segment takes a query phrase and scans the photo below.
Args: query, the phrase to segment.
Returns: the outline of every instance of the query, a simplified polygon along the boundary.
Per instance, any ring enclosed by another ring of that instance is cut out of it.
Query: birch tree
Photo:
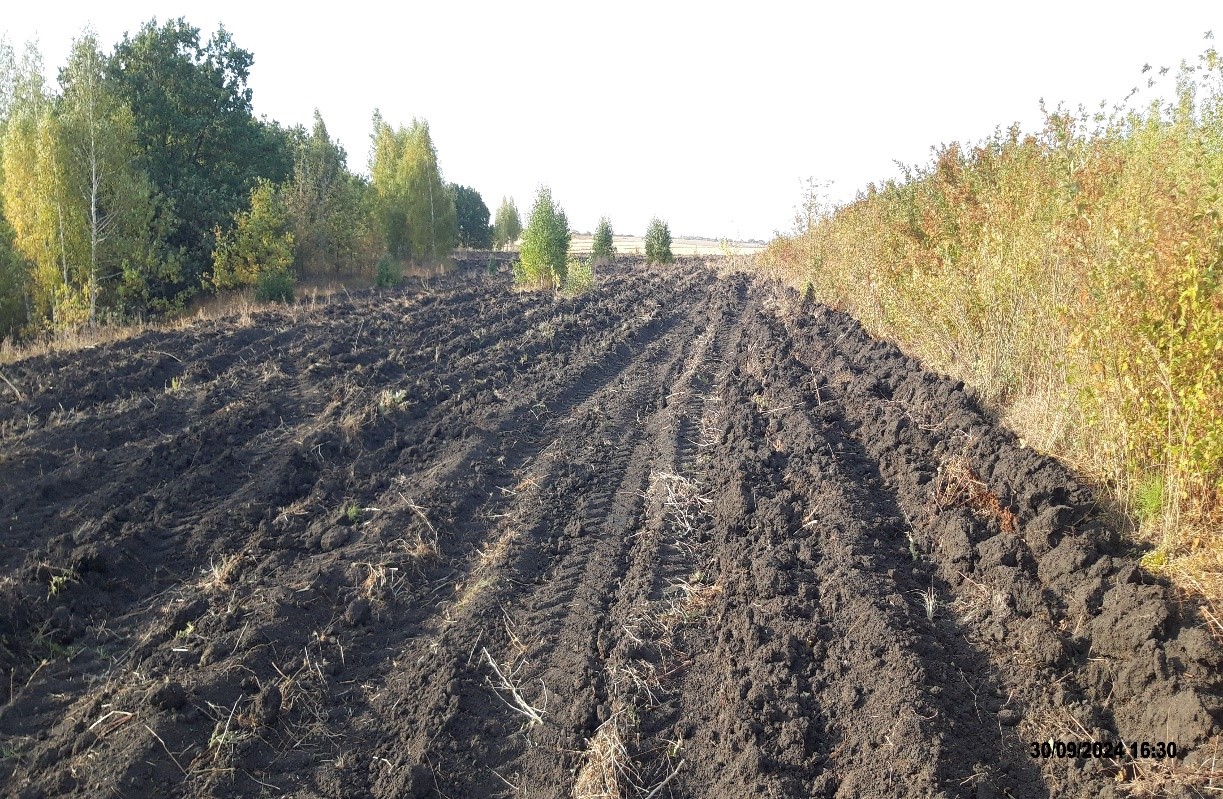
[[[74,265],[78,242],[73,234],[78,230],[67,190],[67,176],[64,168],[63,137],[53,102],[42,77],[42,61],[36,45],[28,44],[12,84],[11,100],[0,146],[0,171],[3,181],[0,191],[5,216],[12,230],[13,247],[29,265],[28,302],[35,321],[48,320],[55,328],[78,322],[80,305]]]
[[[371,177],[376,199],[377,214],[387,245],[387,250],[393,257],[437,260],[450,254],[456,244],[457,228],[454,191],[443,179],[427,121],[414,119],[410,128],[392,129],[376,112]]]
[[[73,45],[69,61],[59,77],[64,91],[60,102],[66,169],[66,182],[76,217],[84,220],[83,240],[86,246],[81,271],[83,292],[88,304],[88,322],[95,325],[104,283],[139,274],[143,262],[156,258],[149,241],[154,209],[148,179],[135,165],[139,157],[132,114],[106,83],[104,61],[94,33],[88,30]]]

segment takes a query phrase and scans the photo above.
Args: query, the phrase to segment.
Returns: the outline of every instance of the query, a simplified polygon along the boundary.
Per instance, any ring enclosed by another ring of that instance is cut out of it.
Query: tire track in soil
[[[602,388],[583,378],[564,394],[539,445],[542,454],[555,453],[545,464],[543,454],[516,484],[522,489],[504,512],[512,517],[501,534],[513,537],[513,553],[507,552],[470,601],[459,600],[465,617],[444,633],[462,639],[449,642],[423,671],[429,675],[451,675],[450,705],[426,726],[444,736],[478,722],[488,736],[479,742],[481,762],[466,762],[463,740],[430,756],[417,741],[415,757],[430,763],[427,776],[417,767],[416,777],[444,792],[465,795],[492,795],[507,788],[503,778],[551,791],[562,789],[567,751],[583,742],[578,734],[592,722],[598,687],[600,628],[609,590],[620,577],[651,459],[660,390],[682,368],[694,331],[687,321],[599,380]],[[540,746],[528,749],[510,736],[519,721],[483,681],[492,669],[480,659],[477,645],[502,662],[508,649],[531,664],[530,674],[521,676],[522,684],[550,686],[550,706],[566,708],[567,715],[543,728]]]
[[[597,289],[575,300],[506,293],[503,282],[459,273],[412,292],[252,316],[252,328],[220,321],[6,366],[28,401],[0,407],[0,514],[9,529],[0,542],[1,664],[15,686],[0,710],[0,791],[17,795],[240,796],[262,792],[318,796],[570,795],[612,777],[620,795],[908,796],[1093,795],[1136,775],[1132,763],[1046,762],[1038,772],[1018,745],[1051,732],[1148,738],[1157,727],[1205,758],[1220,707],[1217,674],[1223,660],[1195,619],[1118,550],[1083,489],[1060,466],[1020,448],[950,382],[932,376],[837,313],[808,308],[761,280],[681,265],[664,274],[628,263],[600,277]],[[548,706],[535,726],[507,705],[489,660],[504,668],[527,702]],[[619,772],[601,771],[613,733],[624,746]],[[928,619],[919,595],[929,588],[935,601]]]
[[[167,627],[172,630],[181,630],[185,619],[190,619],[192,615],[200,612],[200,601],[197,597],[196,599],[183,599],[181,603],[187,607],[181,610],[175,609],[166,612],[171,618],[169,624],[161,623],[155,623],[151,624],[147,620],[149,613],[135,614],[137,618],[133,620],[132,626],[137,628],[142,627],[147,628],[151,626],[156,630],[160,630]],[[640,295],[657,286],[650,286],[648,281],[642,281],[620,280],[618,286],[620,289],[629,288],[629,296],[623,302],[632,303],[639,302]],[[145,538],[145,540],[153,544],[153,548],[144,552],[148,559],[155,562],[158,554],[157,550],[169,549],[161,544],[167,539],[163,538],[168,534],[173,535],[166,530],[160,528],[151,533],[152,538]],[[148,635],[142,636],[144,643],[139,646],[135,652],[130,651],[121,655],[121,662],[137,662],[148,656],[148,646],[151,642]],[[293,626],[284,619],[276,619],[270,626],[263,630],[269,640],[275,640],[275,636],[276,628],[281,627]],[[326,613],[332,617],[321,623],[307,624],[307,629],[313,629],[317,631],[321,629],[326,629],[334,624],[334,611]],[[305,580],[303,585],[299,590],[308,591],[319,588],[319,576],[325,576],[318,572],[312,582],[310,579]],[[232,608],[223,614],[217,614],[225,616],[224,626],[232,626],[234,622]],[[303,441],[299,443],[301,452],[307,452],[312,450],[311,446],[312,442],[307,441]],[[539,304],[537,300],[529,297],[525,299],[525,303],[528,307]],[[633,286],[638,283],[645,283],[642,292],[636,292],[632,291]],[[496,299],[496,294],[500,292],[500,289],[492,289],[496,293],[488,292],[486,299]],[[133,537],[139,539],[150,531],[141,532],[138,528]],[[343,447],[338,447],[339,452],[328,451],[329,455],[343,454]],[[270,498],[274,498],[275,494],[267,495],[266,487],[262,487],[265,497]],[[615,337],[608,344],[608,349],[614,349]],[[155,639],[160,637],[164,637],[164,633],[155,633],[152,637]],[[519,320],[523,319],[522,315],[511,315],[512,319]],[[268,542],[266,539],[260,542],[266,549]],[[619,333],[630,333],[633,331],[626,328]],[[647,334],[654,335],[657,331],[647,330]],[[206,651],[203,660],[207,660],[210,652]],[[300,586],[302,581],[296,579],[294,582]],[[154,620],[158,614],[155,610],[152,614]],[[325,442],[321,442],[318,446],[320,447],[319,452],[322,453],[321,447]],[[291,467],[293,464],[293,457],[289,459]],[[125,618],[131,619],[133,614],[129,614]],[[438,360],[436,354],[434,356],[434,363]],[[301,622],[300,618],[291,620]],[[292,432],[286,438],[292,438]],[[79,566],[88,564],[77,563],[78,567]],[[263,525],[261,524],[259,529],[263,530]],[[197,564],[199,559],[193,559]],[[614,294],[611,299],[616,299]],[[45,578],[40,578],[45,583]],[[256,629],[261,625],[256,624]],[[522,324],[516,320],[516,324]],[[297,578],[300,575],[292,575]],[[306,660],[310,660],[308,654]],[[581,368],[580,365],[574,368]],[[326,479],[319,481],[326,482]],[[309,409],[306,414],[310,414]],[[268,519],[264,519],[265,524]],[[501,333],[505,334],[504,329]],[[333,401],[332,405],[337,404]],[[128,604],[135,601],[131,600]],[[190,471],[190,465],[187,470]],[[311,427],[307,424],[307,428]],[[289,614],[291,618],[293,614]],[[328,593],[324,591],[321,593]]]

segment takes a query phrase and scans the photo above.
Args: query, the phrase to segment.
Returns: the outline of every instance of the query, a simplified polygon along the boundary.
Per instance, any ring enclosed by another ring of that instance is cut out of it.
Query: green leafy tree
[[[294,241],[292,232],[288,228],[287,213],[276,186],[269,181],[260,181],[251,193],[249,210],[237,212],[234,226],[226,231],[216,230],[217,243],[213,253],[213,271],[212,282],[217,288],[260,287],[280,285],[287,280],[291,287]]]
[[[6,35],[0,33],[0,129],[8,116],[12,102],[17,74],[17,64],[15,52]]]
[[[83,230],[73,230],[70,238],[85,250],[74,257],[81,273],[82,290],[88,304],[88,321],[95,325],[104,289],[122,279],[130,295],[139,295],[150,275],[168,276],[169,272],[162,264],[151,236],[155,213],[154,195],[145,174],[136,165],[139,155],[131,110],[121,103],[104,77],[105,62],[94,34],[88,31],[73,44],[68,63],[59,76],[64,91],[59,104],[65,159],[66,201],[72,205],[71,218],[83,220]],[[124,292],[117,292],[114,304],[119,306]]]
[[[488,249],[492,243],[492,231],[489,224],[490,212],[479,193],[469,187],[452,184],[451,188],[455,197],[455,202],[458,238],[459,245],[466,247]]]
[[[83,303],[74,287],[79,286],[78,274],[68,254],[76,252],[78,242],[70,235],[81,228],[72,217],[65,165],[64,140],[52,98],[46,89],[42,75],[42,61],[36,47],[28,46],[12,82],[12,95],[0,145],[0,174],[4,177],[0,189],[5,217],[11,226],[12,247],[28,266],[26,302],[32,322],[48,322],[55,328],[79,322]]]
[[[410,256],[410,244],[407,236],[408,190],[400,168],[406,146],[402,128],[397,131],[386,124],[379,112],[375,110],[370,168],[372,195],[372,202],[379,230],[387,253],[394,258],[405,259]]]
[[[400,259],[437,260],[451,254],[457,237],[455,196],[443,179],[427,121],[414,119],[410,128],[393,129],[375,112],[371,177],[377,219],[389,254]]]
[[[559,286],[564,283],[567,274],[568,254],[571,236],[566,215],[562,209],[554,203],[550,188],[541,186],[536,197],[527,226],[523,234],[518,271],[519,282],[535,287]]]
[[[610,261],[616,254],[613,232],[611,224],[607,216],[600,219],[593,237],[591,255],[591,262]]]
[[[0,339],[17,334],[28,320],[28,271],[26,261],[15,248],[13,228],[3,214],[3,158],[0,156]],[[14,49],[4,36],[0,34],[0,148],[3,147],[6,123],[12,104],[14,91],[18,73]]]
[[[313,128],[308,135],[303,131],[296,137],[293,180],[282,193],[295,243],[295,263],[300,270],[318,273],[328,269],[336,273],[357,267],[361,263],[369,236],[369,228],[363,196],[365,187],[360,178],[348,171],[345,150],[330,137],[320,113],[315,109]]]
[[[513,199],[503,197],[502,202],[496,213],[493,231],[493,244],[496,249],[501,249],[509,246],[516,242],[522,233],[522,227],[517,207]]]
[[[655,216],[650,222],[645,237],[645,251],[647,263],[654,264],[668,264],[674,260],[671,250],[672,239],[667,223]]]
[[[12,227],[0,213],[0,339],[18,334],[28,320],[28,275],[24,261],[14,246]]]
[[[450,254],[457,240],[455,197],[442,177],[427,121],[414,119],[408,131],[408,144],[403,165],[410,198],[408,219],[409,237],[413,251],[419,257],[427,257],[435,261]]]
[[[253,55],[236,45],[222,26],[207,42],[201,40],[200,31],[180,18],[159,26],[155,19],[118,44],[107,64],[107,75],[122,102],[131,108],[142,165],[158,194],[172,200],[172,215],[166,225],[167,246],[182,252],[183,268],[179,279],[154,288],[156,294],[168,296],[200,286],[206,273],[217,231],[229,228],[238,212],[244,210],[259,177],[282,183],[290,177],[294,163],[290,137],[278,126],[255,119],[251,110],[252,93],[247,85]],[[160,213],[170,214],[168,205]]]

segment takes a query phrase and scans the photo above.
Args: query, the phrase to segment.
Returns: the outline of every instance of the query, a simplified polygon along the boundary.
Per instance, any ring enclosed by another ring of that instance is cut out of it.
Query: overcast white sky
[[[221,23],[256,57],[251,77],[255,111],[286,124],[310,123],[315,106],[348,151],[350,167],[366,171],[372,111],[377,106],[392,125],[428,118],[446,179],[475,187],[494,211],[502,195],[513,196],[525,215],[538,184],[548,183],[576,229],[589,231],[605,213],[619,233],[640,233],[655,213],[668,220],[674,234],[760,239],[790,228],[803,177],[833,182],[833,199],[849,199],[869,181],[896,176],[894,161],[923,164],[938,142],[977,140],[1016,120],[1030,130],[1040,126],[1039,98],[1076,105],[1120,100],[1140,82],[1143,63],[1172,67],[1201,53],[1207,29],[1223,35],[1223,3],[1169,0],[1156,4],[1030,0],[1024,3],[942,2],[671,2],[652,0],[597,4],[568,2],[369,3],[362,0],[292,7],[237,0],[174,3],[149,0],[38,3],[9,0],[0,16],[0,29],[16,47],[37,36],[52,76],[64,61],[71,39],[92,22],[106,48],[150,18],[184,17],[208,35]]]

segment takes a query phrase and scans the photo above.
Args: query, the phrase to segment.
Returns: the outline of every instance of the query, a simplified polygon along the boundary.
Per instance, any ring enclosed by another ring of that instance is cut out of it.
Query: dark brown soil
[[[856,322],[757,279],[685,263],[661,271],[622,263],[578,299],[516,293],[478,264],[449,276],[323,306],[268,311],[6,365],[0,423],[0,795],[22,797],[478,797],[509,796],[1036,797],[1193,793],[1209,776],[1220,719],[1220,653],[1193,610],[1136,565],[1088,491],[1063,466],[1023,447],[962,389],[864,333]],[[1032,758],[1033,742],[1176,742],[1178,758]]]

